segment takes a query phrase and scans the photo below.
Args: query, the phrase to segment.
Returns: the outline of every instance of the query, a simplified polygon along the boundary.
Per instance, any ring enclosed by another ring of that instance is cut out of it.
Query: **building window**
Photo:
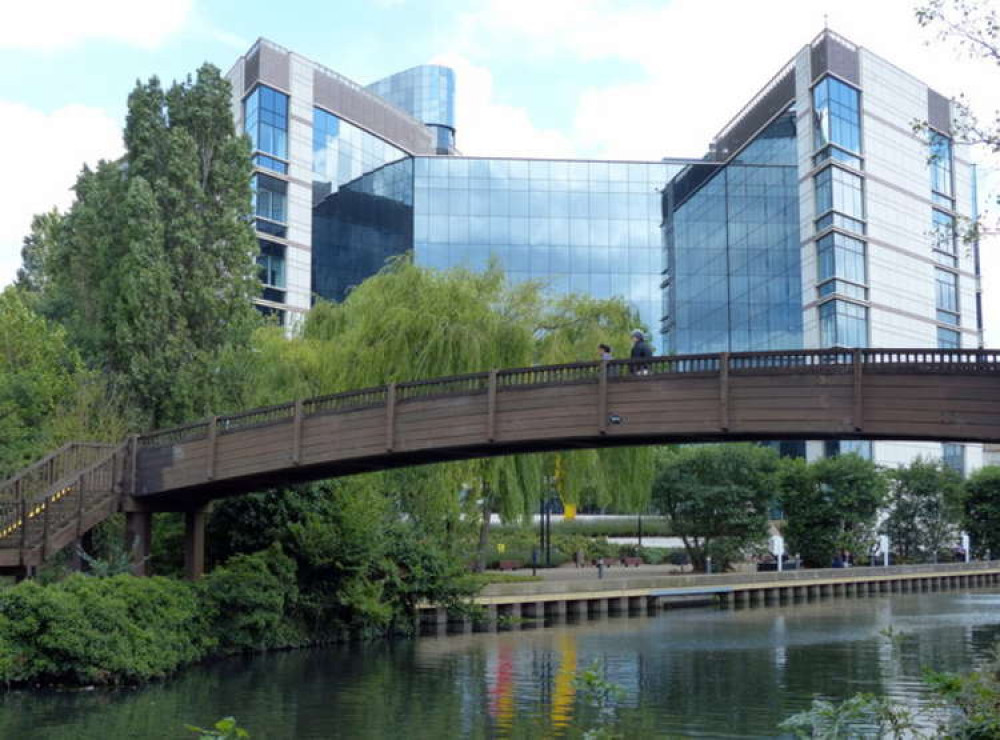
[[[824,457],[834,457],[847,454],[854,454],[871,461],[873,454],[872,442],[867,440],[827,440],[824,444]]]
[[[929,141],[931,185],[932,193],[945,199],[948,204],[953,197],[952,176],[952,143],[950,138],[932,130]]]
[[[957,246],[955,217],[937,209],[932,209],[932,245],[936,259],[939,263],[953,267],[957,267]]]
[[[937,327],[937,346],[941,349],[957,349],[961,348],[961,344],[960,335],[958,331],[941,327]]]
[[[285,271],[285,246],[264,240],[260,240],[260,253],[257,258],[261,283],[265,286],[282,290],[286,288]]]
[[[935,272],[937,321],[955,325],[959,324],[958,277],[955,273],[936,267]]]
[[[942,463],[958,473],[964,476],[964,447],[962,444],[950,443],[942,443]]]
[[[821,282],[835,277],[863,285],[867,284],[866,266],[865,261],[866,249],[865,242],[838,232],[830,232],[816,241],[819,273],[818,277]]]
[[[821,336],[822,346],[861,347],[867,346],[868,328],[868,310],[865,306],[842,300],[831,300],[821,305],[819,309]]]
[[[815,149],[827,152],[829,157],[835,158],[855,166],[860,166],[860,159],[849,153],[861,153],[861,144],[859,91],[835,78],[826,76],[813,90]]]
[[[284,224],[287,220],[287,183],[279,179],[258,173],[253,176],[252,181],[253,201],[254,213],[259,217]]]
[[[250,136],[253,150],[270,156],[255,158],[254,165],[278,171],[283,173],[287,171],[287,165],[274,159],[287,160],[288,95],[259,84],[245,100],[244,105],[245,130]]]
[[[861,222],[864,216],[863,178],[838,167],[830,166],[816,174],[814,178],[816,210],[817,214],[826,214],[826,216],[843,216],[847,219],[832,218],[828,222],[825,217],[817,220],[817,228],[822,229],[832,225],[859,231],[863,229]]]
[[[252,163],[255,168],[268,169],[283,174],[287,174],[288,170],[288,164],[271,156],[258,153],[252,157]]]
[[[267,317],[273,321],[279,326],[284,327],[286,324],[286,311],[271,306],[259,304],[254,304],[256,309],[264,316]]]

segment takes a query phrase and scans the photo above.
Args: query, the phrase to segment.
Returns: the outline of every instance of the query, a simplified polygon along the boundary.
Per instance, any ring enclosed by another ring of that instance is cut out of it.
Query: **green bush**
[[[286,646],[297,641],[290,632],[286,621],[298,595],[295,564],[277,544],[265,550],[251,555],[236,555],[204,577],[197,585],[201,599],[215,634],[219,636],[220,647],[227,652],[251,651]]]
[[[136,683],[167,675],[181,666],[204,657],[215,645],[192,584],[160,578],[139,579],[124,575],[102,579],[74,575],[59,583],[44,586],[28,581],[0,592],[0,679],[12,683],[90,684],[95,683]]]

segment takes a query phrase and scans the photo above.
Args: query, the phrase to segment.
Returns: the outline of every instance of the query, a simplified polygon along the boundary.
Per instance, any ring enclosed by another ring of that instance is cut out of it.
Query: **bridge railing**
[[[81,469],[104,456],[114,445],[96,443],[72,442],[66,444],[0,484],[0,520],[5,511],[12,507],[16,508],[22,500],[32,500]]]
[[[92,505],[110,503],[117,505],[117,496],[127,475],[130,464],[130,443],[126,442],[118,446],[75,443],[66,446],[49,457],[58,459],[62,465],[52,465],[53,472],[46,486],[39,477],[33,490],[19,489],[16,496],[6,496],[0,500],[0,548],[31,548],[79,520]],[[47,458],[36,465],[50,465]]]
[[[718,374],[723,368],[736,374],[880,372],[963,372],[1000,373],[1000,350],[881,349],[826,348],[820,349],[689,355],[613,360],[606,363],[607,379],[611,381],[637,381],[663,375]],[[145,447],[163,446],[206,438],[212,434],[225,434],[251,427],[293,420],[300,412],[303,416],[349,411],[386,405],[391,391],[395,402],[429,397],[487,392],[494,375],[497,390],[536,386],[600,382],[603,365],[600,360],[499,370],[394,384],[337,393],[255,409],[142,435],[138,443]]]

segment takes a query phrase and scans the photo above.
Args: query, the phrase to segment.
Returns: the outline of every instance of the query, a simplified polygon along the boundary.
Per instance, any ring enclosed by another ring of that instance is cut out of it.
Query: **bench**
[[[522,565],[521,561],[513,560],[502,560],[498,562],[498,568],[502,571],[511,571],[519,569]]]
[[[642,558],[638,557],[625,556],[621,558],[621,562],[624,567],[638,567],[643,564]]]

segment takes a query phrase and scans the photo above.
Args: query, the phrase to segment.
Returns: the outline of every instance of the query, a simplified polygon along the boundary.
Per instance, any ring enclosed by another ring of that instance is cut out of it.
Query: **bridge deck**
[[[203,500],[298,480],[316,479],[409,465],[505,454],[570,448],[679,442],[778,439],[896,439],[949,441],[1000,441],[1000,368],[993,353],[967,353],[942,360],[942,352],[921,351],[916,360],[890,351],[862,350],[850,352],[811,351],[653,359],[641,375],[628,362],[592,363],[512,370],[390,386],[263,409],[142,437],[135,497],[171,506],[178,497]]]

